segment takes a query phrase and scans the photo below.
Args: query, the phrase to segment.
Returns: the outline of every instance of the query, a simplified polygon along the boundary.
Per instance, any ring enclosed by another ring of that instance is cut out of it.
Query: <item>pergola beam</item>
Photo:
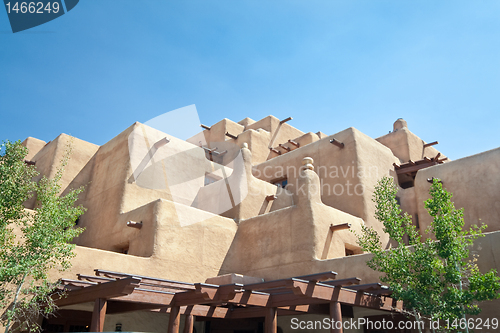
[[[122,279],[128,277],[132,277],[141,278],[141,285],[147,284],[151,284],[187,290],[194,290],[195,288],[194,284],[192,283],[176,281],[164,279],[150,277],[117,272],[98,269],[94,269],[96,276],[104,276],[109,278],[118,279]]]
[[[388,288],[378,283],[358,286],[360,279],[354,278],[335,280],[337,273],[332,271],[278,280],[245,285],[241,284],[215,285],[201,283],[193,284],[105,271],[96,271],[97,277],[78,275],[79,280],[63,280],[69,290],[66,298],[54,298],[57,305],[64,306],[94,301],[95,305],[93,319],[94,331],[99,331],[106,311],[112,313],[146,310],[170,314],[169,333],[179,333],[181,313],[186,316],[186,332],[190,333],[189,326],[196,316],[202,318],[215,318],[228,319],[266,317],[266,332],[273,332],[274,322],[278,315],[296,315],[308,313],[330,314],[337,319],[340,304],[389,311],[401,311],[402,303],[384,295],[391,293]]]
[[[112,281],[90,286],[76,290],[69,291],[66,298],[55,299],[55,304],[58,306],[64,306],[94,301],[99,298],[107,299],[127,295],[133,292],[135,288],[139,286],[141,279],[130,277],[116,281]]]
[[[316,274],[305,275],[296,277],[296,279],[317,282],[322,281],[331,280],[335,279],[338,273],[337,273],[333,271],[328,271],[330,272],[327,272]],[[332,227],[333,226],[329,227],[332,228]]]
[[[172,303],[175,293],[167,292],[163,292],[152,290],[137,289],[133,293],[123,296],[118,297],[114,297],[113,300],[117,300],[125,302],[132,302],[148,304],[153,304],[162,305],[158,307],[168,306]]]

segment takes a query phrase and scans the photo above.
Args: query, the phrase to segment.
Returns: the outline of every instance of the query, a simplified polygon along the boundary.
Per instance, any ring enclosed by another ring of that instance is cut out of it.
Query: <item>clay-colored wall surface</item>
[[[74,278],[76,273],[92,275],[95,268],[190,282],[201,282],[218,275],[237,273],[270,280],[334,270],[339,273],[337,279],[359,276],[363,283],[379,282],[379,275],[365,266],[370,254],[346,256],[346,249],[359,253],[355,234],[347,230],[330,230],[331,225],[350,224],[351,230],[359,233],[363,224],[374,227],[379,233],[384,246],[390,241],[382,231],[382,224],[374,219],[375,208],[372,198],[376,183],[383,176],[397,177],[393,165],[437,156],[438,152],[434,147],[424,148],[425,142],[409,131],[406,122],[400,118],[394,125],[394,131],[375,140],[352,127],[328,137],[325,133],[305,133],[271,115],[256,122],[248,117],[237,123],[225,118],[186,142],[137,122],[101,147],[62,134],[48,144],[30,137],[22,143],[31,150],[27,159],[33,160],[41,173],[50,177],[54,175],[68,144],[72,143],[73,153],[62,179],[63,194],[74,188],[86,186],[78,202],[88,209],[78,224],[87,229],[77,240],[76,256],[71,270],[62,274],[54,272],[54,277]],[[475,249],[480,255],[478,263],[481,269],[498,268],[500,236],[500,176],[500,148],[481,154],[419,170],[413,187],[398,190],[401,208],[418,219],[421,230],[431,223],[422,203],[428,196],[428,178],[436,177],[442,179],[445,188],[453,193],[456,206],[465,208],[466,227],[481,221],[489,225],[487,231],[495,231],[476,241]],[[125,329],[156,331],[163,330],[168,320],[159,313],[137,313],[127,316],[109,316],[104,328],[112,330],[117,321],[136,323]],[[499,300],[484,306],[483,318],[494,317]],[[289,181],[284,189],[271,183],[285,178]],[[224,154],[210,156],[199,144],[203,146]],[[141,228],[127,227],[129,221],[140,222]],[[344,144],[342,148],[331,143],[332,138]],[[210,176],[220,180],[209,183]],[[235,135],[236,139],[226,136],[226,132]],[[27,206],[34,207],[34,199]],[[298,143],[299,148],[288,140]]]
[[[46,142],[32,137],[27,137],[22,143],[23,146],[27,147],[29,151],[25,158],[26,160],[31,161],[32,158],[47,144]]]
[[[211,148],[217,148],[216,151],[221,152],[227,151],[223,157],[219,159],[215,154],[214,161],[225,165],[234,159],[243,143],[247,143],[254,157],[254,163],[260,163],[265,161],[278,155],[270,150],[270,148],[277,148],[278,150],[287,151],[277,145],[282,144],[289,146],[288,140],[301,138],[302,146],[319,138],[314,134],[314,139],[307,136],[300,138],[305,134],[287,123],[281,123],[279,119],[273,116],[269,116],[257,121],[246,118],[238,123],[225,118],[201,133],[190,138],[186,141],[197,145],[201,142]],[[238,138],[235,139],[227,136],[226,132]]]
[[[293,197],[291,193],[284,189],[254,177],[252,173],[252,152],[246,147],[240,150],[243,163],[236,165],[233,174],[227,178],[227,182],[217,182],[203,188],[208,190],[213,186],[220,186],[225,189],[227,184],[231,185],[231,193],[233,197],[239,199],[235,206],[220,215],[232,218],[238,221],[260,215],[286,207],[293,205]],[[217,201],[220,201],[220,197],[214,197],[212,205],[215,205]],[[268,196],[274,196],[274,199],[267,199]],[[239,190],[239,193],[234,191],[235,188]],[[220,193],[224,191],[218,191],[215,193]]]
[[[355,244],[355,235],[347,230],[334,231],[335,235],[330,231],[330,225],[347,223],[351,224],[351,229],[360,232],[363,221],[350,215],[325,205],[321,201],[319,186],[320,181],[318,176],[314,171],[307,169],[302,171],[298,181],[303,190],[298,193],[296,205],[245,220],[240,222],[237,233],[221,269],[220,274],[236,272],[245,275],[262,277],[267,280],[306,274],[310,272],[312,262],[322,259],[345,256],[345,244]]]
[[[32,155],[34,151],[39,150],[36,154],[29,159],[35,162],[36,169],[39,173],[39,176],[35,178],[36,182],[44,176],[49,178],[53,178],[61,166],[61,163],[68,150],[71,150],[70,157],[62,175],[62,177],[59,183],[61,186],[61,193],[65,193],[73,179],[78,175],[95,153],[99,146],[93,144],[65,134],[60,134],[57,138],[48,143],[42,148],[38,150],[39,145],[35,145],[34,150],[30,150],[28,156]],[[36,203],[36,196],[25,203],[26,208],[33,208]],[[26,139],[25,142],[29,143],[35,140]],[[85,184],[79,184],[79,186],[69,188],[75,188]],[[34,145],[29,144],[28,149]]]
[[[415,161],[423,159],[424,157],[433,158],[440,152],[433,147],[435,146],[424,147],[425,142],[413,133],[406,127],[397,130],[376,139],[377,141],[390,148],[394,155],[400,159],[400,163],[405,163],[410,160]],[[445,158],[445,156],[441,154],[439,159]]]
[[[488,225],[487,231],[500,230],[500,224],[500,148],[492,150],[443,164],[420,170],[417,174],[415,181],[416,198],[418,205],[418,213],[421,229],[424,230],[432,221],[424,206],[424,201],[430,197],[428,193],[430,185],[427,180],[433,177],[441,179],[445,189],[453,194],[452,200],[457,208],[464,208],[464,219],[466,229],[475,224],[479,225],[483,223]]]
[[[298,172],[303,158],[308,156],[314,158],[315,171],[319,175],[323,202],[327,205],[363,219],[369,226],[373,226],[377,231],[382,232],[382,225],[374,219],[374,206],[372,199],[374,188],[378,179],[384,176],[392,175],[394,168],[391,163],[398,162],[389,149],[376,141],[352,127],[343,131],[312,143],[298,149],[271,159],[254,167],[254,175],[258,178],[270,182],[284,177],[288,179],[287,189],[296,195],[300,188],[297,184],[298,178]],[[329,142],[334,138],[344,144],[344,148],[340,148]],[[382,241],[386,244],[388,240],[386,236]]]
[[[176,230],[178,240],[187,243],[193,242],[190,238],[194,239],[203,234],[205,229],[212,227],[187,221],[185,216],[196,216],[203,215],[203,219],[210,219],[227,225],[229,229],[224,227],[214,237],[223,239],[227,236],[231,238],[235,228],[234,221],[190,207],[196,198],[188,191],[191,186],[198,187],[203,186],[205,171],[213,171],[213,163],[207,160],[202,149],[184,141],[172,137],[164,150],[154,155],[154,163],[145,168],[137,180],[131,162],[134,158],[141,161],[151,147],[137,147],[142,144],[152,145],[166,135],[139,123],[136,123],[100,148],[86,166],[74,180],[70,187],[76,187],[83,183],[89,183],[86,190],[81,196],[80,203],[89,210],[80,218],[79,226],[87,228],[77,240],[77,244],[116,252],[127,251],[130,255],[151,256],[161,249],[166,237],[172,237],[163,232],[166,225],[174,225],[193,224],[197,230],[186,232],[182,229]],[[125,226],[128,221],[143,222],[140,230]],[[165,259],[172,258],[181,254],[173,250]],[[220,244],[222,251],[226,251],[223,240]],[[141,136],[134,141],[130,141],[137,135]],[[171,190],[176,186],[175,196]],[[182,217],[178,216],[181,212],[186,212]],[[231,175],[231,169],[226,172]]]

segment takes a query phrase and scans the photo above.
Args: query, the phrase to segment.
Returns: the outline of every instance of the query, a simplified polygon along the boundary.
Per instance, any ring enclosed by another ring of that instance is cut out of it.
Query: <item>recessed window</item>
[[[215,182],[222,179],[222,178],[212,173],[207,173],[206,175],[205,173],[204,186],[206,186]]]
[[[347,248],[345,248],[345,256],[350,256],[355,254],[354,251]]]
[[[279,179],[271,181],[271,183],[279,187],[284,188],[285,188],[288,182],[287,178],[282,178],[280,179]]]
[[[363,253],[362,249],[358,246],[346,243],[344,244],[345,248],[345,256],[350,256],[354,255],[361,254]]]

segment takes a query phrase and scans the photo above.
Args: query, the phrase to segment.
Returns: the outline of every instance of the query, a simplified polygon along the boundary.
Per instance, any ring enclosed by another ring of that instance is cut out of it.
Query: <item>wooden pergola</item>
[[[406,163],[399,165],[392,163],[398,176],[399,183],[402,188],[412,187],[414,183],[414,180],[418,171],[420,170],[434,165],[441,164],[449,158],[440,158],[442,153],[438,153],[435,157],[431,158],[425,157],[421,160],[414,161],[410,160]]]
[[[394,300],[389,296],[391,292],[387,287],[378,283],[360,284],[360,278],[336,279],[337,272],[329,272],[252,284],[239,284],[217,285],[201,283],[189,283],[95,269],[95,276],[77,274],[78,280],[62,279],[62,285],[66,292],[64,297],[54,294],[55,302],[59,307],[90,302],[95,302],[90,331],[102,333],[105,315],[132,311],[147,310],[169,313],[168,333],[179,333],[180,316],[185,315],[185,333],[193,333],[194,316],[210,318],[235,319],[265,317],[265,333],[277,333],[277,315],[296,315],[310,313],[323,313],[326,306],[332,321],[342,321],[341,304],[387,311],[401,311],[403,302]],[[332,329],[331,332],[340,333],[343,329]]]

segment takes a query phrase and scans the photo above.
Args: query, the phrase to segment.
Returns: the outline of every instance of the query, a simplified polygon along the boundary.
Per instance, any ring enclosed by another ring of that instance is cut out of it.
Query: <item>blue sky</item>
[[[439,140],[438,150],[455,159],[498,147],[500,142],[500,0],[464,1],[415,1],[255,0],[82,0],[74,9],[56,20],[23,32],[12,34],[5,9],[0,9],[0,139],[16,140],[31,136],[48,141],[63,132],[97,144],[105,143],[136,121],[144,122],[167,111],[195,104],[203,124],[211,125],[224,117],[237,121],[247,117],[257,120],[270,114],[283,119],[292,115],[290,124],[302,130],[332,134],[352,126],[372,137],[378,137],[392,131],[392,122],[401,117],[407,120],[410,130],[428,142]]]

